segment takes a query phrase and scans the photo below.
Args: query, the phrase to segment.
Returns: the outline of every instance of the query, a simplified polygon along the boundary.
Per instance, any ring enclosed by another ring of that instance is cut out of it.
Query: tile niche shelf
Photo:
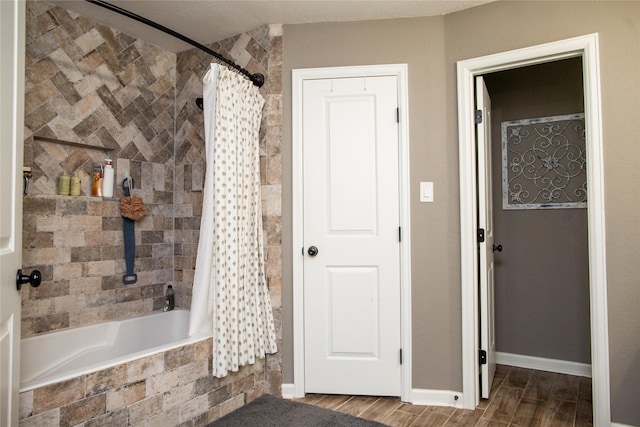
[[[106,153],[114,152],[117,148],[106,147],[83,143],[63,140],[47,137],[37,135],[33,135],[33,141],[43,142],[67,146],[77,148],[100,151]],[[35,197],[44,198],[73,198],[78,200],[85,199],[85,201],[103,201],[114,200],[114,198],[109,198],[101,196],[91,196],[88,194],[81,194],[77,196],[53,194],[39,194]],[[28,195],[28,186],[27,175],[25,175],[25,185],[22,193],[26,196]],[[28,170],[29,174],[29,178],[31,177],[30,170]]]
[[[114,150],[114,148],[107,147],[75,142],[56,139],[42,136],[34,135],[33,138],[36,141],[45,142],[63,145],[80,148],[97,150],[105,152],[110,152]]]

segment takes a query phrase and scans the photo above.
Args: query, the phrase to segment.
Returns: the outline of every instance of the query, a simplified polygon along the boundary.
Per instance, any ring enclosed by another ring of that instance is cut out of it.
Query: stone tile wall
[[[264,361],[260,360],[254,365],[241,368],[239,372],[222,379],[212,377],[211,372],[212,341],[208,339],[172,350],[57,383],[21,393],[20,398],[20,427],[67,426],[81,425],[85,427],[108,426],[152,426],[156,427],[193,426],[202,426],[242,406],[263,394],[265,388]]]
[[[260,136],[260,165],[261,169],[263,221],[266,255],[266,272],[278,335],[278,349],[281,344],[281,191],[282,97],[282,25],[268,25],[208,46],[213,50],[231,59],[253,73],[260,72],[267,78],[261,92],[265,99]],[[198,242],[202,205],[202,195],[205,166],[204,127],[203,113],[195,104],[195,99],[202,96],[202,79],[209,68],[213,57],[196,49],[179,53],[177,59],[176,106],[176,181],[175,204],[176,211],[175,250],[175,280],[177,284],[179,305],[187,308],[190,303]],[[280,354],[267,357],[267,372],[269,393],[276,395],[281,394],[281,361]]]
[[[39,268],[44,280],[40,288],[23,287],[22,333],[24,337],[45,332],[147,313],[162,307],[165,285],[173,282],[173,219],[175,55],[159,48],[45,2],[27,1],[25,112],[25,165],[33,167],[33,176],[24,205],[23,265],[26,272]],[[125,270],[121,217],[119,213],[119,200],[123,193],[119,185],[113,200],[90,197],[90,174],[93,163],[112,157],[116,170],[116,184],[121,183],[127,171],[136,180],[134,194],[143,198],[148,215],[136,224],[136,284],[123,285],[121,278]],[[64,172],[81,176],[82,196],[56,196],[56,180]],[[34,141],[34,135],[111,148],[109,152]]]
[[[23,266],[27,272],[37,268],[43,273],[43,284],[38,288],[23,287],[23,336],[132,316],[161,308],[165,284],[173,283],[177,293],[177,306],[189,307],[199,232],[205,162],[202,112],[192,102],[203,93],[201,79],[211,59],[196,50],[175,55],[45,2],[27,1],[27,23],[25,164],[34,170],[29,194],[24,200],[24,233]],[[154,356],[21,394],[21,425],[203,425],[266,392],[279,395],[281,386],[281,355],[272,355],[221,380],[210,377],[211,340],[190,347]],[[263,27],[215,44],[211,47],[253,72],[265,73],[267,83],[261,90],[266,100],[261,131],[261,170],[268,281],[281,348],[281,198],[282,38],[281,25]],[[36,135],[113,148],[109,155],[116,160],[116,183],[129,171],[136,182],[134,193],[144,199],[148,215],[136,224],[136,268],[138,284],[124,286],[120,279],[124,271],[122,229],[118,203],[122,190],[111,200],[89,197],[89,173],[93,163],[106,158],[104,152],[33,141]],[[56,196],[56,178],[64,171],[82,177],[82,196]]]

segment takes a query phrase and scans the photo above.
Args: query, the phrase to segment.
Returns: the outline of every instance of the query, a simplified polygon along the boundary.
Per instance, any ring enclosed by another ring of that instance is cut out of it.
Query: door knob
[[[313,246],[312,246],[308,248],[308,255],[314,257],[318,254],[319,251],[317,247]]]
[[[31,275],[26,275],[22,274],[22,270],[18,268],[16,278],[16,282],[17,290],[20,291],[23,284],[29,283],[33,288],[38,287],[41,283],[41,273],[37,270],[32,271]]]
[[[503,247],[502,246],[501,244],[495,245],[494,243],[492,246],[492,251],[495,252],[502,252]]]

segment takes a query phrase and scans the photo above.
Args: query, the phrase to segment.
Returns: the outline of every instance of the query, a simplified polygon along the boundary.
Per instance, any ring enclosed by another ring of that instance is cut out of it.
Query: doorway
[[[598,34],[593,34],[570,39],[458,62],[458,114],[460,158],[461,232],[461,272],[463,352],[463,407],[471,409],[479,403],[479,346],[477,333],[478,329],[478,274],[477,233],[478,227],[476,215],[477,197],[475,156],[476,152],[474,113],[474,77],[493,72],[575,57],[582,58],[585,102],[587,167],[587,180],[589,184],[587,191],[589,241],[588,245],[589,261],[590,313],[594,424],[607,426],[610,422],[610,411],[607,312],[603,166],[602,147],[601,110],[599,83]]]
[[[564,120],[559,118],[582,114],[584,109],[581,57],[556,61],[487,74],[483,76],[491,98],[493,227],[496,245],[503,250],[495,252],[495,322],[497,363],[583,376],[591,376],[590,344],[587,210],[584,204],[585,195],[582,191],[586,177],[583,133],[584,119]],[[535,151],[537,156],[558,159],[556,164],[534,169],[541,175],[524,174],[520,167],[511,168],[505,158],[509,155],[504,140],[509,131],[519,135],[509,141],[514,162]],[[530,194],[520,202],[509,196],[509,188],[534,182],[528,178],[534,178],[539,184],[528,187]],[[555,189],[556,193],[546,195],[538,187]],[[537,206],[517,206],[535,199]],[[581,180],[574,191],[566,190],[577,181]],[[553,200],[554,206],[542,207],[547,200]],[[545,178],[551,180],[551,186],[542,182]]]

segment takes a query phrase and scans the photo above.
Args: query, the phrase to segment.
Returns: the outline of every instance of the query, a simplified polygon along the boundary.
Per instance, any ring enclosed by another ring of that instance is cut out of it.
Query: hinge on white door
[[[402,365],[403,363],[403,352],[401,348],[399,351],[400,364]]]
[[[398,234],[399,242],[403,241],[402,240],[402,232],[401,227],[398,227]]]
[[[399,123],[400,121],[400,115],[399,108],[396,108],[396,122]]]
[[[484,350],[479,350],[479,359],[480,365],[484,365],[487,364],[487,352]]]
[[[477,231],[477,242],[479,242],[480,243],[485,241],[485,231],[483,228],[479,228]]]
[[[483,117],[482,110],[478,110],[475,110],[474,115],[475,120],[475,124],[479,124],[482,123]]]

